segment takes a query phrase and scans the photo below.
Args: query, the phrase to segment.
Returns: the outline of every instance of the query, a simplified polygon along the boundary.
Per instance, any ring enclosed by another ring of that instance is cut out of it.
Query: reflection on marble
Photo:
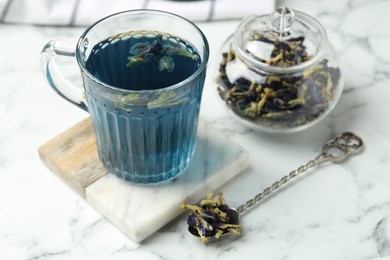
[[[354,259],[390,259],[390,123],[388,114],[390,110],[390,53],[388,49],[390,45],[390,1],[382,0],[290,0],[281,2],[315,16],[325,27],[331,40],[343,59],[347,76],[344,92],[339,103],[329,116],[317,125],[300,133],[285,135],[266,135],[249,130],[235,122],[219,104],[211,84],[212,76],[209,72],[200,115],[249,151],[251,169],[222,188],[230,205],[237,206],[314,156],[323,142],[337,132],[348,130],[356,132],[364,139],[366,146],[363,153],[341,164],[327,166],[299,179],[250,211],[241,218],[245,229],[241,238],[235,239],[228,238],[205,247],[195,238],[188,235],[184,214],[140,244],[134,243],[109,223],[51,173],[39,160],[37,149],[40,145],[84,118],[86,114],[62,100],[49,89],[41,74],[38,61],[41,48],[49,40],[55,38],[76,39],[83,30],[79,28],[52,28],[0,25],[1,44],[0,53],[0,117],[2,121],[0,131],[0,259],[220,259]],[[210,41],[213,60],[225,37],[235,29],[237,22],[218,22],[199,25]]]

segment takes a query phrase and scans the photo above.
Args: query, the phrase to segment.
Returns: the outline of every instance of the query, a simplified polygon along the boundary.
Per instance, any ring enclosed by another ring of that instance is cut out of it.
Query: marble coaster
[[[63,179],[66,183],[87,200],[87,202],[103,215],[119,229],[134,241],[140,242],[179,215],[184,212],[179,208],[182,203],[195,203],[241,172],[249,165],[249,154],[240,146],[226,137],[220,132],[204,121],[199,121],[197,146],[194,157],[187,170],[174,179],[159,184],[145,185],[140,185],[127,182],[110,173],[100,164],[95,146],[90,140],[86,141],[90,147],[88,155],[84,155],[86,146],[81,143],[80,136],[89,137],[85,139],[94,139],[91,129],[91,121],[87,119],[71,129],[50,141],[39,149],[42,159],[49,168]]]

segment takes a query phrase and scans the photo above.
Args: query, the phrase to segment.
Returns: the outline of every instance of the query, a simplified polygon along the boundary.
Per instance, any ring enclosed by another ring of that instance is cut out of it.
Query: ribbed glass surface
[[[208,57],[208,49],[203,36],[196,29],[194,34],[186,34],[183,38],[178,35],[168,33],[164,30],[147,30],[125,30],[93,43],[93,47],[84,57],[85,70],[82,71],[86,96],[95,131],[100,159],[107,168],[121,178],[136,183],[154,183],[170,179],[186,169],[191,159],[195,149],[197,126],[200,103],[205,76],[206,64]],[[159,17],[168,24],[163,27],[169,31],[172,20],[163,15],[150,16],[153,25],[157,21],[153,18]],[[194,29],[193,25],[183,20],[186,29]]]
[[[189,83],[191,90],[183,103],[176,105],[151,109],[143,107],[135,107],[129,111],[124,110],[112,105],[112,103],[101,97],[92,96],[87,94],[89,109],[94,125],[99,155],[102,162],[111,172],[126,180],[137,183],[154,183],[170,179],[186,169],[195,149],[198,116],[205,72]],[[85,82],[87,89],[93,82]]]

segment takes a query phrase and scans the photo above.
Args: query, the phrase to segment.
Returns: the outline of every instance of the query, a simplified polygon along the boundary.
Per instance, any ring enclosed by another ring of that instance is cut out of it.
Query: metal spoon
[[[218,197],[215,201],[213,192],[198,205],[183,204],[182,209],[192,210],[189,216],[187,222],[189,226],[188,231],[195,236],[201,237],[203,243],[206,244],[209,238],[218,238],[225,234],[231,233],[235,235],[240,235],[239,215],[295,177],[311,168],[318,166],[320,164],[327,162],[340,163],[344,161],[351,155],[360,152],[363,146],[363,142],[361,138],[350,132],[345,132],[335,136],[334,138],[324,143],[321,152],[311,161],[286,175],[276,182],[236,209],[232,208],[225,204],[222,193],[218,193]]]

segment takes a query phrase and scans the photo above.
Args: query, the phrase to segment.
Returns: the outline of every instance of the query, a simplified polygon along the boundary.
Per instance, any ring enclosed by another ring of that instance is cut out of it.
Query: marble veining
[[[63,38],[75,41],[84,28],[54,28],[0,25],[1,44],[0,53],[0,116],[2,120],[0,131],[0,259],[191,259],[325,259],[369,260],[390,259],[390,140],[389,133],[390,90],[390,14],[390,0],[303,0],[278,1],[313,15],[324,25],[331,40],[343,59],[347,76],[344,91],[339,103],[329,116],[315,126],[300,133],[285,135],[262,134],[245,128],[231,118],[219,103],[212,85],[212,70],[208,75],[203,97],[200,116],[245,148],[250,154],[250,170],[222,187],[229,205],[238,206],[278,179],[315,156],[323,142],[337,132],[348,130],[356,132],[364,139],[366,145],[363,152],[342,164],[322,167],[295,181],[241,217],[244,231],[240,238],[228,238],[205,246],[187,233],[186,216],[182,215],[139,244],[132,241],[110,224],[104,218],[53,175],[40,161],[37,151],[39,146],[84,118],[86,114],[62,100],[46,85],[39,67],[39,53],[45,43],[53,38]],[[239,21],[223,21],[198,24],[209,39],[213,59],[210,65],[215,61],[217,51],[228,34],[232,33]]]

